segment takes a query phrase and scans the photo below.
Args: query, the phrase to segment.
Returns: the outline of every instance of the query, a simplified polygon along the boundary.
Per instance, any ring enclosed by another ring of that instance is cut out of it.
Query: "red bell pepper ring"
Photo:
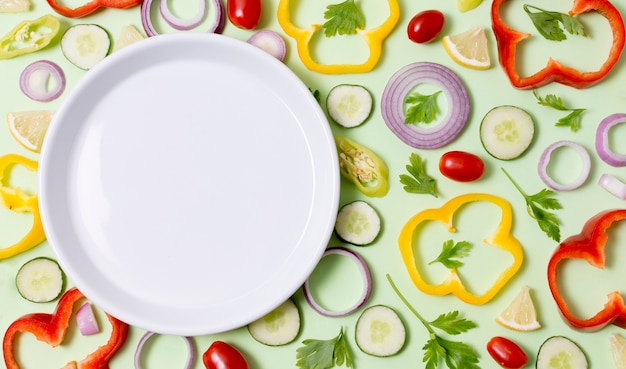
[[[143,0],[92,0],[76,8],[70,8],[60,4],[55,0],[47,0],[48,4],[59,14],[71,18],[79,18],[87,15],[101,8],[112,8],[123,9],[133,7],[141,4]]]
[[[71,288],[62,295],[53,314],[41,313],[34,313],[25,315],[13,322],[6,330],[3,342],[3,350],[4,358],[7,369],[20,369],[20,365],[16,359],[14,343],[18,333],[29,332],[34,335],[37,339],[55,347],[63,342],[74,310],[80,306],[76,303],[85,297],[77,288]],[[79,362],[71,361],[63,369],[108,369],[110,361],[124,344],[128,334],[129,325],[107,314],[108,319],[112,327],[111,335],[107,343],[101,346],[94,352],[88,355]]]
[[[566,66],[555,60],[550,58],[545,67],[534,74],[524,77],[520,76],[516,68],[517,44],[532,35],[511,29],[503,20],[500,13],[500,7],[508,0],[494,0],[491,9],[492,27],[497,43],[499,61],[514,87],[521,89],[534,89],[553,82],[559,83],[579,89],[589,87],[603,79],[617,63],[625,45],[626,35],[625,25],[619,10],[608,0],[573,0],[574,4],[568,13],[573,16],[594,11],[603,16],[608,20],[613,36],[613,42],[607,59],[598,70],[594,71],[583,72],[571,67]]]
[[[584,259],[591,265],[600,269],[604,268],[606,256],[605,247],[608,237],[607,230],[612,224],[619,221],[626,220],[626,209],[604,211],[590,218],[584,225],[580,234],[571,236],[564,240],[557,248],[549,261],[547,270],[549,287],[562,316],[568,324],[577,329],[584,331],[598,331],[610,323],[626,329],[626,305],[621,295],[616,291],[610,293],[603,309],[590,318],[584,319],[575,315],[568,305],[558,286],[558,266],[568,259]]]

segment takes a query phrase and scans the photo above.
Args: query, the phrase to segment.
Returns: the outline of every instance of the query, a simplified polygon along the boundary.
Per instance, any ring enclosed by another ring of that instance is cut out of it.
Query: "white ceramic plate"
[[[81,78],[56,113],[42,148],[39,185],[42,219],[49,243],[70,280],[96,305],[127,323],[158,333],[192,336],[220,332],[243,326],[268,312],[292,295],[313,271],[330,239],[338,206],[339,188],[338,164],[333,138],[324,114],[306,86],[287,67],[264,52],[241,41],[213,34],[179,34],[154,37],[112,54]]]

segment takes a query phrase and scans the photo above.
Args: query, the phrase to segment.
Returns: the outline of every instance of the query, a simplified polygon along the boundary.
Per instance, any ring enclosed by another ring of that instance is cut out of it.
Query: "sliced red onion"
[[[264,29],[254,33],[247,41],[249,43],[265,51],[279,60],[282,61],[284,60],[286,53],[286,44],[282,36],[276,32],[268,29]]]
[[[442,147],[455,139],[464,127],[468,119],[470,108],[470,100],[466,87],[458,76],[450,69],[440,64],[429,62],[416,62],[403,67],[390,78],[383,92],[381,105],[383,118],[391,131],[404,142],[410,146],[421,149],[432,149]],[[424,125],[405,124],[404,100],[409,92],[417,85],[422,83],[436,85],[442,90],[448,102],[448,110],[446,115],[438,124]]]
[[[151,14],[151,8],[153,0],[144,0],[141,5],[141,13],[142,23],[144,30],[149,37],[155,36],[159,34],[155,29],[152,23]],[[211,33],[222,33],[225,25],[225,21],[224,6],[221,0],[213,0],[215,11],[215,16],[213,24],[206,32]],[[169,21],[176,22],[172,19],[165,19],[169,25]],[[158,0],[163,1],[167,0]]]
[[[59,65],[51,61],[45,60],[39,60],[28,65],[21,74],[19,82],[22,92],[28,97],[33,100],[41,102],[49,102],[59,97],[64,91],[66,84],[66,79],[63,71]],[[49,89],[50,79],[54,80],[52,89]]]
[[[91,304],[87,302],[78,309],[76,313],[76,319],[79,330],[83,336],[92,335],[97,333],[100,331],[99,326],[97,321]]]
[[[600,186],[613,195],[623,200],[626,200],[626,184],[618,179],[612,175],[608,174],[603,174],[600,178],[598,182]]]
[[[160,0],[160,13],[162,17],[169,25],[175,29],[184,31],[193,29],[200,25],[206,17],[207,13],[206,0],[199,0],[198,5],[198,9],[196,13],[192,18],[184,19],[178,17],[173,14],[169,8],[167,0]]]
[[[595,145],[597,153],[602,160],[608,164],[617,167],[626,166],[626,155],[619,154],[612,151],[609,146],[609,131],[614,126],[622,123],[626,123],[626,114],[622,113],[615,113],[604,118],[597,127]]]
[[[141,362],[141,356],[145,343],[156,333],[148,331],[141,338],[139,342],[135,352],[134,361],[135,369],[142,369]],[[188,358],[183,368],[186,369],[192,369],[194,365],[196,354],[196,350],[193,341],[191,337],[181,337],[186,343],[188,347]]]
[[[539,176],[546,185],[554,190],[563,191],[573,190],[581,186],[587,179],[590,173],[591,165],[590,156],[586,149],[581,145],[572,141],[562,140],[549,145],[542,154],[539,161],[538,170]],[[580,155],[582,162],[582,169],[577,179],[568,184],[561,184],[552,179],[548,173],[547,169],[553,151],[561,147],[569,147],[575,150]]]
[[[322,257],[330,255],[340,255],[348,257],[356,263],[363,280],[363,292],[357,301],[352,306],[340,311],[331,311],[324,308],[316,302],[310,290],[309,280],[306,281],[303,286],[303,292],[306,300],[313,309],[320,314],[329,317],[338,317],[347,315],[357,310],[365,304],[371,295],[372,287],[372,282],[371,273],[365,260],[358,254],[344,247],[333,247],[326,250]]]

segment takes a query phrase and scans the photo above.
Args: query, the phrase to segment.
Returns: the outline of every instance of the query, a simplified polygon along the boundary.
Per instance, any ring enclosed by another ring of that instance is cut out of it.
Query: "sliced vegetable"
[[[563,336],[554,336],[545,340],[540,347],[537,355],[536,364],[536,369],[552,369],[557,368],[586,369],[588,366],[588,362],[585,354],[575,342]]]
[[[494,157],[501,160],[512,160],[521,156],[528,148],[533,141],[535,130],[535,125],[531,116],[524,110],[514,106],[504,105],[492,108],[483,118],[480,127],[480,138],[482,145],[489,154]]]
[[[381,221],[378,213],[368,202],[357,200],[342,206],[337,216],[335,226],[335,231],[340,239],[349,243],[359,246],[365,246],[370,244],[376,240],[381,230]]]
[[[256,341],[269,346],[281,346],[293,342],[299,334],[301,326],[301,322],[300,311],[298,307],[292,299],[288,299],[275,309],[261,318],[251,323],[247,326],[249,332]]]
[[[409,193],[424,194],[429,194],[435,197],[439,197],[436,188],[436,180],[426,173],[425,165],[422,158],[415,153],[411,153],[409,160],[410,164],[406,165],[406,169],[410,175],[402,174],[399,176],[401,184],[404,184],[404,190]]]
[[[320,314],[329,317],[338,317],[347,315],[353,313],[364,305],[370,297],[372,290],[372,279],[369,267],[366,261],[357,253],[344,247],[331,247],[326,250],[322,257],[326,257],[330,255],[338,255],[347,257],[355,263],[362,278],[363,283],[362,294],[353,305],[343,310],[337,311],[331,311],[321,306],[314,298],[311,292],[310,279],[305,282],[302,288],[306,300],[313,309]]]
[[[20,88],[25,95],[33,100],[41,102],[49,102],[59,97],[64,90],[66,83],[65,75],[60,66],[53,62],[48,60],[40,60],[29,64],[23,71],[20,76]],[[51,89],[47,88],[51,85]]]
[[[31,4],[30,0],[0,0],[0,13],[14,13],[27,12],[30,8]]]
[[[98,323],[96,319],[94,311],[91,304],[89,302],[85,302],[76,312],[76,319],[78,328],[82,335],[92,335],[97,333],[100,331]]]
[[[491,65],[491,59],[489,53],[489,43],[486,35],[485,28],[476,26],[457,34],[447,35],[442,38],[442,42],[445,50],[451,58],[453,60],[460,65],[470,68],[480,70],[490,69]]]
[[[21,55],[37,51],[42,49],[49,45],[53,38],[58,34],[60,27],[60,23],[59,19],[52,15],[48,14],[34,20],[26,20],[19,23],[11,30],[0,39],[0,60],[5,59],[9,59]]]
[[[161,0],[159,9],[161,17],[174,29],[184,31],[193,29],[200,25],[203,22],[207,15],[207,9],[206,0],[198,0],[198,9],[193,17],[185,19],[180,18],[174,15],[171,11],[168,4],[168,0]]]
[[[256,28],[261,18],[262,12],[262,0],[226,0],[227,13],[229,21],[238,28],[249,30]]]
[[[454,150],[444,153],[441,157],[439,163],[439,169],[441,173],[448,178],[460,182],[470,182],[475,181],[481,178],[485,171],[485,165],[482,159],[477,155],[467,152]]]
[[[479,6],[482,2],[482,0],[457,0],[457,9],[461,12],[466,12],[475,8]]]
[[[496,336],[489,340],[486,347],[489,354],[503,369],[519,369],[527,365],[528,361],[528,356],[518,344],[511,340],[504,337]]]
[[[348,84],[341,84],[332,88],[327,97],[326,104],[328,113],[333,120],[345,128],[350,128],[358,126],[364,123],[370,116],[373,109],[373,98],[370,92],[364,87],[360,85]]]
[[[148,37],[152,37],[158,35],[159,33],[154,27],[152,20],[152,15],[151,11],[153,0],[143,0],[141,3],[141,15],[142,25]],[[226,18],[222,0],[213,0],[213,6],[215,10],[214,20],[209,28],[206,32],[219,34],[223,32]],[[168,22],[177,23],[176,19],[170,19],[165,21]],[[157,0],[162,2],[168,0]],[[180,28],[186,28],[185,26]]]
[[[360,191],[367,196],[374,197],[382,197],[386,195],[389,189],[388,170],[387,166],[384,161],[373,152],[364,146],[345,137],[339,136],[335,136],[336,147],[338,152],[340,173],[343,177],[353,182]]]
[[[613,195],[623,200],[626,200],[626,183],[625,183],[614,176],[606,173],[600,176],[599,185],[607,191]]]
[[[286,54],[286,44],[282,36],[276,32],[268,29],[264,29],[254,33],[247,41],[249,43],[265,51],[280,61],[284,61]]]
[[[431,42],[439,35],[442,30],[445,23],[445,16],[441,11],[433,9],[429,9],[420,12],[413,16],[409,22],[407,28],[407,36],[412,41],[419,44]]]
[[[626,155],[616,153],[611,149],[610,144],[609,133],[613,127],[619,124],[626,123],[626,114],[622,113],[615,113],[604,118],[597,127],[595,139],[595,145],[598,156],[606,163],[612,166],[619,167],[626,166]]]
[[[566,140],[561,140],[550,145],[545,149],[540,158],[538,168],[539,176],[544,183],[553,190],[562,191],[567,191],[575,189],[585,183],[590,173],[591,167],[591,159],[586,149],[578,143]],[[580,157],[582,164],[581,170],[579,176],[573,181],[567,184],[561,184],[554,180],[549,174],[548,169],[551,157],[555,150],[565,147],[573,148]]]
[[[441,147],[449,143],[458,136],[466,124],[470,109],[470,101],[466,87],[460,79],[453,71],[442,65],[429,62],[415,62],[400,69],[390,78],[383,92],[381,106],[383,119],[391,131],[401,140],[410,146],[421,149],[432,149]],[[405,97],[418,85],[423,83],[434,85],[441,89],[448,102],[448,110],[444,118],[435,125],[422,126],[410,125],[405,124],[406,115],[404,105]]]
[[[572,109],[565,105],[561,98],[553,94],[547,94],[544,98],[539,95],[534,89],[533,92],[540,105],[546,106],[562,111],[570,111],[569,114],[559,119],[554,126],[569,127],[572,132],[576,132],[580,128],[581,122],[581,117],[586,109],[582,108]]]
[[[392,356],[398,353],[404,346],[406,339],[406,330],[403,322],[395,310],[387,306],[381,305],[377,305],[366,308],[361,314],[356,323],[356,331],[355,336],[357,345],[364,353],[375,356],[382,357]]]
[[[91,0],[86,3],[75,8],[70,8],[63,5],[56,0],[47,0],[47,1],[51,8],[55,10],[60,15],[71,18],[80,18],[92,13],[97,10],[103,8],[107,8],[126,9],[141,4],[142,0]]]
[[[110,35],[105,29],[98,25],[92,24],[77,24],[67,29],[61,40],[61,48],[64,55],[70,62],[81,69],[88,70],[106,57],[110,51],[111,43]]]
[[[296,366],[302,369],[308,369],[331,368],[335,366],[340,366],[344,365],[348,368],[353,368],[353,363],[348,344],[344,334],[343,327],[341,327],[339,334],[335,337],[329,340],[307,339],[303,341],[303,346],[296,349]]]
[[[143,335],[139,341],[135,352],[134,359],[134,363],[135,369],[142,369],[143,367],[141,358],[144,346],[148,340],[156,334],[156,333],[148,331]],[[189,369],[193,368],[195,362],[196,352],[195,346],[192,339],[189,337],[181,337],[187,345],[187,349],[188,355],[187,360],[183,368],[185,369]]]
[[[63,271],[56,261],[47,257],[36,257],[23,264],[19,269],[16,276],[16,284],[19,294],[24,298],[30,301],[39,303],[52,301],[60,297],[65,286],[65,276]]]

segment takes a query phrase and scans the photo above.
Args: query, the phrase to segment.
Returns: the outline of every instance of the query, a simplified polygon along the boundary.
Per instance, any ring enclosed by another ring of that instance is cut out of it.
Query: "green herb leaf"
[[[456,259],[462,258],[468,255],[472,247],[470,243],[466,241],[460,241],[455,244],[452,240],[448,240],[443,242],[442,250],[437,258],[431,261],[428,265],[438,262],[442,263],[446,268],[451,269],[461,267],[464,263],[461,261]]]
[[[547,236],[555,241],[560,242],[560,223],[556,215],[548,210],[557,210],[562,209],[562,206],[558,200],[552,197],[555,193],[554,191],[547,189],[543,189],[535,194],[531,195],[527,195],[512,178],[504,168],[501,169],[520,193],[524,197],[529,215],[537,222],[540,228]]]
[[[421,157],[419,157],[416,153],[412,153],[409,158],[410,164],[405,167],[411,176],[404,174],[400,174],[400,181],[404,186],[404,190],[409,193],[426,194],[430,194],[437,198],[436,181],[426,173],[425,166]]]
[[[346,0],[341,3],[328,5],[323,17],[328,20],[323,25],[324,33],[326,37],[331,37],[337,35],[347,35],[356,34],[358,29],[365,29],[365,18],[363,14],[356,4],[354,0]]]
[[[408,106],[404,122],[406,124],[430,123],[435,119],[438,113],[437,97],[442,91],[438,91],[430,95],[424,95],[417,92],[413,92],[406,97],[404,103]]]
[[[570,111],[569,114],[559,119],[555,124],[555,126],[560,126],[569,127],[571,131],[576,132],[580,127],[582,113],[587,109],[572,109],[565,105],[562,99],[553,94],[547,94],[543,99],[534,89],[533,93],[537,100],[539,104],[544,106],[551,107],[557,110],[564,111]]]
[[[336,366],[341,366],[345,363],[347,368],[352,368],[353,364],[349,352],[349,348],[343,334],[343,326],[339,333],[335,338],[328,340],[307,339],[302,342],[305,345],[297,348],[296,352],[297,366],[303,369],[327,369]]]
[[[473,322],[464,318],[460,318],[459,315],[460,315],[458,311],[453,311],[443,314],[439,315],[436,319],[430,322],[431,325],[451,335],[457,335],[465,332],[478,326]]]
[[[567,37],[563,29],[571,35],[575,35],[586,36],[583,24],[576,18],[568,14],[552,11],[548,11],[531,5],[525,4],[524,9],[530,18],[538,32],[546,39],[556,41],[564,41]]]
[[[438,350],[444,350],[447,354],[444,358],[447,367],[451,369],[481,369],[477,364],[479,361],[475,350],[465,343],[461,342],[447,340],[440,337],[436,337],[436,344],[442,348]]]

